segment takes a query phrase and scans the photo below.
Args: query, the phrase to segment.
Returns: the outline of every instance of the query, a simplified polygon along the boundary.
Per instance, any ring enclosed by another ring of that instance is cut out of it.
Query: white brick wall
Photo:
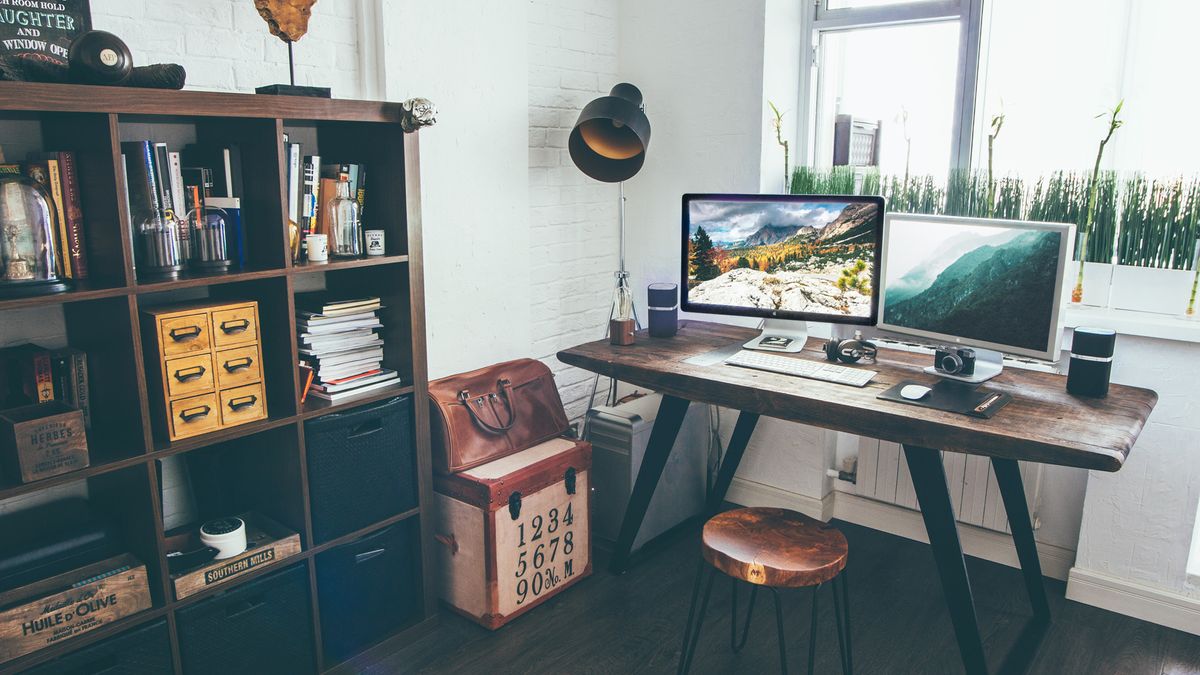
[[[532,355],[545,361],[554,370],[570,418],[583,415],[592,379],[589,373],[562,365],[554,356],[560,349],[601,337],[605,328],[617,259],[618,187],[588,179],[572,163],[567,150],[567,138],[583,104],[607,92],[617,81],[617,0],[531,0],[529,11],[529,174]]]
[[[272,35],[250,0],[91,0],[93,27],[119,35],[130,47],[136,65],[164,62],[180,63],[188,70],[188,89],[249,92],[259,85],[288,82],[287,45]],[[307,34],[294,45],[297,84],[333,87],[334,97],[357,98],[363,90],[359,57],[357,20],[359,4],[358,0],[326,0],[315,5]]]

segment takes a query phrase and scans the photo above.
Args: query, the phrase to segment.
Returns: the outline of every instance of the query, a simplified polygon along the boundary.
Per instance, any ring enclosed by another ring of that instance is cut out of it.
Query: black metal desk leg
[[[992,457],[992,462],[1003,501],[1035,618],[1049,621],[1050,611],[1034,537],[1031,520],[1023,488],[1023,483],[1017,460]]]
[[[689,401],[664,394],[661,401],[644,456],[625,511],[619,535],[614,548],[609,570],[618,574],[626,572],[631,549],[644,518],[648,506],[687,412]]]
[[[719,510],[738,467],[759,418],[759,414],[742,411],[739,415],[729,445],[721,462],[717,478],[707,505],[707,513],[712,516]]]
[[[984,675],[988,672],[971,589],[960,542],[941,457],[939,451],[921,447],[905,445],[904,451],[940,577],[943,590],[951,617],[965,669],[969,675]]]

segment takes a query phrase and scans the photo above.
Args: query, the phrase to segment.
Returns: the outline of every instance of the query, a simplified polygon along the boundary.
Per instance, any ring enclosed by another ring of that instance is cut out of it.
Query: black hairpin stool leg
[[[738,593],[738,580],[731,576],[731,596],[732,600],[731,613],[731,626],[730,643],[732,651],[736,654],[745,646],[748,638],[748,631],[753,613],[757,593],[758,585],[752,585],[748,609],[744,625],[741,639],[737,640]]]
[[[689,671],[691,663],[705,616],[717,570],[708,566],[701,562],[694,589],[691,607],[687,624],[685,628],[683,645],[680,656],[680,661],[677,671],[678,675],[684,675]],[[707,579],[698,612],[696,604],[700,591],[702,580],[707,572]],[[695,624],[693,629],[693,619]]]
[[[834,599],[835,621],[837,628],[839,646],[843,675],[850,675],[853,671],[850,644],[850,623],[849,600],[846,590],[846,575],[844,569],[841,575],[834,578],[831,585]]]

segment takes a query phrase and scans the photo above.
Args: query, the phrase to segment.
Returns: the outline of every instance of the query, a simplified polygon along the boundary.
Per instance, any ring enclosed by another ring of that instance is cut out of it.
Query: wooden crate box
[[[438,561],[440,597],[455,610],[493,631],[592,573],[590,533],[590,482],[591,446],[588,442],[557,438],[531,448],[460,473],[435,477],[435,517],[433,526]]]

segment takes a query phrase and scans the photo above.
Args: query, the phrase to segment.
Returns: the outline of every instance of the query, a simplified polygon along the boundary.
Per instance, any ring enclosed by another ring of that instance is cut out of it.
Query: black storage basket
[[[417,506],[414,444],[412,428],[412,396],[402,396],[345,412],[325,415],[305,423],[305,439],[314,541],[320,543],[364,528]]]
[[[147,625],[135,628],[80,650],[34,667],[25,672],[31,675],[88,675],[102,673],[106,675],[146,675],[154,673],[171,673],[173,668],[167,623],[161,619]]]
[[[188,674],[275,673],[301,674],[315,672],[316,668],[307,568],[302,564],[243,584],[223,593],[179,610],[176,615],[183,671]]]
[[[331,666],[362,651],[403,625],[419,611],[417,563],[419,530],[414,517],[317,555],[316,564],[321,625],[326,665]]]

